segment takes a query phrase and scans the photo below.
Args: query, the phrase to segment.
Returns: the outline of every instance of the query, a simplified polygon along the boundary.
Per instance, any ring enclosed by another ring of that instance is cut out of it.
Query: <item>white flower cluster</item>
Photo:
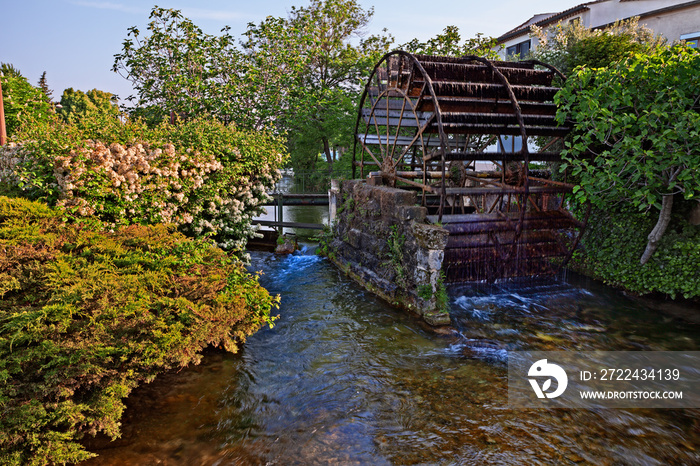
[[[21,186],[27,183],[28,179],[26,175],[16,167],[25,166],[31,161],[31,157],[26,152],[22,150],[22,146],[12,142],[0,147],[0,183],[17,186]]]
[[[212,154],[206,155],[194,150],[179,151],[171,144],[165,144],[162,148],[139,144],[127,146],[114,143],[109,146],[97,141],[89,141],[85,147],[54,158],[53,173],[59,194],[58,204],[81,216],[95,215],[115,225],[133,223],[174,223],[195,236],[210,234],[221,238],[220,246],[227,248],[242,248],[247,238],[255,233],[250,224],[253,217],[261,212],[263,202],[269,200],[266,193],[282,176],[277,168],[282,160],[282,154],[272,153],[259,163],[247,164],[240,162],[241,154],[235,149],[233,160],[225,166]],[[0,148],[0,181],[15,185],[25,180],[22,168],[31,162],[33,156],[22,151],[21,145],[11,144]]]

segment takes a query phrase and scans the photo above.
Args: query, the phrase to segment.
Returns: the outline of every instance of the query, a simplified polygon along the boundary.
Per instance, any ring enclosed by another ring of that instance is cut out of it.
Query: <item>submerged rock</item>
[[[292,254],[298,249],[298,245],[297,241],[296,236],[290,235],[284,235],[278,239],[278,244],[275,250],[275,254]]]

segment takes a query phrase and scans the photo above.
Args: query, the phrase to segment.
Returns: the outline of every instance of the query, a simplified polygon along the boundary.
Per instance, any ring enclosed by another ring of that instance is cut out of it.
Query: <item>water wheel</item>
[[[443,262],[448,281],[479,280],[556,273],[566,263],[577,243],[584,226],[568,212],[566,196],[572,192],[572,184],[552,179],[546,166],[535,172],[530,164],[560,161],[561,139],[570,129],[556,124],[553,97],[559,89],[552,84],[555,76],[563,77],[555,68],[539,62],[497,62],[474,56],[457,58],[419,55],[396,51],[384,56],[374,68],[361,98],[356,127],[356,139],[353,168],[359,168],[361,177],[371,173],[379,175],[389,185],[420,191],[422,204],[428,208],[430,221],[441,224],[451,233]]]

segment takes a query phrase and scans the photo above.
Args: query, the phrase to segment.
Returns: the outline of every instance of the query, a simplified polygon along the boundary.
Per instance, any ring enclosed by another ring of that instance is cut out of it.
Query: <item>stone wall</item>
[[[419,315],[431,325],[445,325],[450,323],[447,307],[447,297],[440,273],[448,233],[440,227],[425,223],[426,209],[417,205],[416,193],[384,186],[372,186],[361,180],[350,180],[342,183],[331,195],[337,206],[335,218],[332,222],[332,236],[328,249],[328,257],[346,273],[368,289],[394,305],[411,311]]]

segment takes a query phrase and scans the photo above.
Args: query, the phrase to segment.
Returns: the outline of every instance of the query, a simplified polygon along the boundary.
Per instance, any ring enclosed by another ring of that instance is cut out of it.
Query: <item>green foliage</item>
[[[433,292],[432,285],[428,283],[420,285],[417,288],[417,293],[419,297],[427,301],[428,300],[432,298],[433,294]]]
[[[556,120],[573,124],[572,136],[565,145],[563,170],[569,169],[577,181],[574,191],[578,200],[591,202],[601,209],[622,202],[628,202],[642,211],[659,209],[658,221],[648,236],[648,245],[639,262],[644,265],[654,253],[670,221],[674,194],[681,193],[686,200],[700,197],[700,181],[695,173],[700,163],[700,155],[696,149],[700,128],[700,101],[697,90],[700,85],[700,52],[679,44],[673,47],[660,47],[648,54],[637,54],[608,68],[596,69],[578,68],[555,98],[559,105]]]
[[[443,271],[440,271],[440,275],[437,281],[435,293],[436,303],[436,307],[439,312],[444,313],[449,313],[449,295],[446,288],[445,283],[445,276]]]
[[[442,33],[430,39],[426,42],[421,42],[416,39],[414,39],[398,47],[408,52],[420,54],[459,57],[466,55],[474,55],[490,59],[497,59],[498,55],[495,49],[497,42],[496,38],[486,37],[481,33],[477,33],[476,37],[462,40],[459,30],[456,26],[447,26]]]
[[[0,63],[0,71],[3,75],[7,77],[11,77],[22,78],[23,76],[21,73],[19,69],[15,68],[12,64],[4,63]]]
[[[323,229],[317,237],[319,245],[316,253],[327,258],[332,251],[331,244],[333,240],[333,236],[332,229],[328,225],[324,225]]]
[[[680,212],[675,214],[653,257],[641,267],[638,259],[645,247],[646,239],[640,232],[648,231],[653,227],[655,220],[653,215],[626,210],[605,211],[601,210],[594,211],[589,221],[582,243],[584,247],[582,251],[577,251],[569,266],[613,286],[620,287],[638,294],[662,293],[674,297],[679,296],[696,299],[700,298],[700,276],[697,271],[700,260],[700,227],[688,224],[684,217],[688,214],[682,209],[676,209]]]
[[[292,165],[296,171],[315,171],[319,160],[326,161],[325,177],[332,176],[339,148],[351,147],[357,102],[364,82],[378,59],[387,52],[392,39],[388,35],[361,37],[373,14],[373,9],[364,10],[356,0],[312,0],[307,7],[293,7],[287,19],[269,17],[258,26],[249,25],[245,51],[263,70],[273,66],[284,80],[277,83],[285,88],[284,107],[276,121],[288,136]]]
[[[173,114],[187,118],[206,115],[217,117],[225,122],[234,121],[242,123],[254,117],[253,107],[246,101],[250,96],[244,89],[240,63],[242,56],[235,46],[235,42],[225,29],[220,37],[206,34],[190,20],[186,18],[177,10],[154,7],[150,15],[151,21],[148,26],[149,36],[143,38],[138,28],[130,28],[120,53],[116,54],[113,69],[131,82],[138,95],[137,106],[147,107],[153,112],[152,119],[158,121]]]
[[[91,90],[86,93],[79,90],[76,91],[71,88],[64,90],[60,103],[61,107],[57,112],[64,120],[69,123],[78,121],[92,114],[101,114],[115,118],[119,117],[119,108],[117,104],[117,98],[113,94],[95,89]]]
[[[429,283],[422,284],[417,287],[417,295],[424,300],[428,301],[434,297],[435,299],[435,310],[440,313],[449,313],[449,295],[446,288],[445,282],[445,276],[443,271],[440,271],[439,277],[436,283],[435,289],[433,291],[433,285]]]
[[[554,66],[567,76],[578,66],[586,66],[590,68],[599,68],[611,66],[634,53],[647,53],[662,45],[665,41],[662,36],[655,36],[652,30],[643,25],[638,25],[638,18],[615,22],[610,28],[594,30],[587,28],[580,23],[557,24],[552,31],[543,29],[533,26],[533,34],[539,41],[537,49],[533,52],[531,57]]]
[[[38,121],[45,122],[51,119],[54,113],[53,108],[47,100],[43,91],[39,88],[33,86],[15,70],[17,72],[3,72],[4,76],[0,78],[2,86],[3,100],[7,134],[10,138],[18,131],[23,124],[30,124],[31,121]],[[10,67],[12,66],[3,64],[4,67],[9,67],[10,71],[15,69]]]
[[[188,119],[195,116],[210,115],[225,123],[233,122],[241,127],[258,129],[274,127],[278,133],[288,135],[293,167],[299,171],[314,170],[320,154],[324,154],[328,173],[332,173],[337,148],[350,146],[355,115],[355,103],[366,75],[391,42],[388,36],[372,36],[356,41],[373,14],[372,10],[364,11],[356,0],[314,0],[306,7],[293,7],[288,18],[268,17],[258,25],[250,23],[239,49],[225,28],[218,37],[206,34],[177,10],[154,7],[148,29],[150,35],[143,37],[137,28],[130,28],[121,53],[116,55],[113,69],[131,81],[138,94],[138,115],[146,117],[149,122],[158,122],[172,114]]]
[[[563,154],[567,163],[561,168],[570,169],[580,185],[575,188],[577,200],[592,202],[602,209],[622,201],[628,201],[641,210],[660,209],[662,195],[682,193],[685,199],[697,198],[700,194],[700,180],[696,175],[700,160],[697,144],[700,133],[700,99],[697,92],[700,87],[700,52],[683,46],[677,46],[670,48],[660,48],[647,55],[636,55],[609,68],[594,70],[586,67],[578,69],[555,99],[559,105],[557,119],[560,123],[573,122],[573,134]]]
[[[67,225],[61,221],[61,213],[28,200],[0,198],[0,397],[0,464],[53,464],[80,461],[92,456],[78,443],[83,436],[101,432],[113,438],[119,437],[119,421],[124,409],[123,400],[136,385],[152,380],[160,371],[200,362],[199,351],[210,344],[235,352],[248,335],[273,322],[270,312],[278,304],[239,263],[207,242],[190,240],[162,226],[127,226],[107,233],[93,225]]]
[[[253,217],[259,213],[270,189],[279,178],[278,167],[284,163],[285,154],[281,139],[260,132],[240,130],[211,119],[195,119],[173,125],[164,123],[151,128],[141,121],[121,121],[104,112],[90,113],[71,124],[55,121],[30,125],[14,138],[22,144],[5,146],[0,152],[0,193],[18,195],[65,207],[67,215],[82,217],[94,215],[113,226],[132,224],[174,223],[184,232],[192,236],[211,235],[226,249],[243,249],[246,240],[255,233],[250,224]]]

